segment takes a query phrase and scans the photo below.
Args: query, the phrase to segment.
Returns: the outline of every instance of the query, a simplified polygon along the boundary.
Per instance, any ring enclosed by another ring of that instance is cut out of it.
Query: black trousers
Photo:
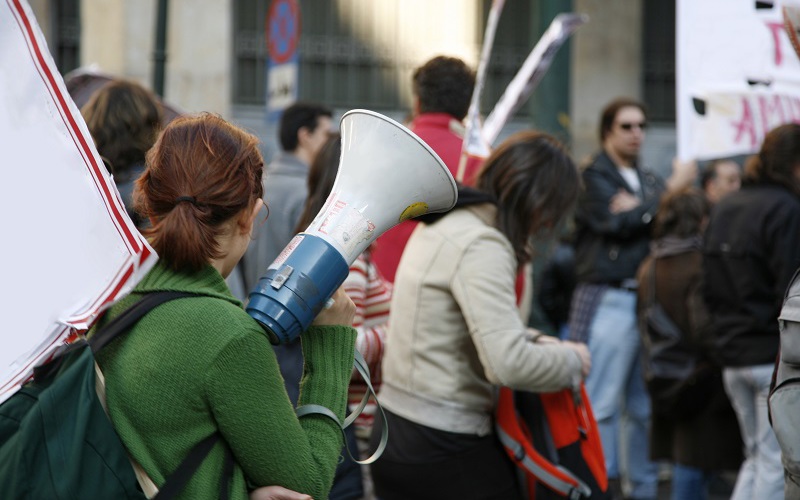
[[[517,470],[494,435],[481,437],[442,431],[420,425],[386,411],[390,434],[389,444],[383,456],[370,466],[377,496],[381,500],[517,500],[522,498],[519,491]],[[372,445],[376,446],[381,430],[380,419],[376,419]]]

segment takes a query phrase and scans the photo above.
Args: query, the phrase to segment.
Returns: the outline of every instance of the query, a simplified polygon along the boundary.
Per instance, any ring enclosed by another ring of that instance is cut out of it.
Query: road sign
[[[289,62],[296,54],[297,45],[300,27],[300,15],[297,0],[274,0],[269,11],[266,29],[268,54],[274,64],[281,64]]]
[[[280,112],[297,100],[298,90],[298,63],[297,50],[300,31],[300,14],[297,0],[274,0],[271,4],[265,24],[267,51],[268,55],[267,68],[267,112],[269,121],[275,121]]]

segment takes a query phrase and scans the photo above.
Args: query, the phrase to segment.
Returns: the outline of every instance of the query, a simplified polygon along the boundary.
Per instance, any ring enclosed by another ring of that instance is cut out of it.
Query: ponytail
[[[152,226],[144,231],[160,258],[176,270],[197,271],[214,259],[223,258],[218,242],[225,229],[224,224],[236,216],[240,216],[263,195],[262,177],[263,163],[256,137],[214,115],[204,114],[177,118],[167,126],[147,156],[145,173],[137,180],[134,193],[134,206],[137,211],[151,220]]]

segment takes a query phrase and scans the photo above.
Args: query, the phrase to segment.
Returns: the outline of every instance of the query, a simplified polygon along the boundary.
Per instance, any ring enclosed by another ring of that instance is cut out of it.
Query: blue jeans
[[[626,471],[628,479],[632,487],[629,496],[638,499],[655,499],[657,495],[658,472],[656,464],[649,460],[650,401],[644,383],[641,365],[641,349],[636,317],[636,292],[614,288],[608,288],[600,300],[590,326],[588,346],[592,357],[592,368],[585,384],[600,431],[607,471],[609,478],[619,478],[622,471]],[[626,460],[627,467],[620,467],[620,441],[626,446],[622,455]]]
[[[773,369],[773,364],[744,367],[727,367],[722,371],[725,388],[738,420],[742,437],[745,447],[745,460],[740,468],[733,494],[731,500],[782,500],[784,496],[784,481],[780,447],[768,420],[767,400]]]
[[[708,497],[708,487],[711,480],[715,475],[711,472],[701,469],[678,464],[674,464],[672,469],[671,500],[706,500]]]

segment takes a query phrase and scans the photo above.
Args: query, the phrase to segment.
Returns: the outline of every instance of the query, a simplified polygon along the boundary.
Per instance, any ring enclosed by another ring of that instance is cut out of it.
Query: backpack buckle
[[[526,454],[524,447],[519,443],[518,442],[514,443],[516,444],[514,451],[514,457],[517,462],[520,462],[525,458]]]

